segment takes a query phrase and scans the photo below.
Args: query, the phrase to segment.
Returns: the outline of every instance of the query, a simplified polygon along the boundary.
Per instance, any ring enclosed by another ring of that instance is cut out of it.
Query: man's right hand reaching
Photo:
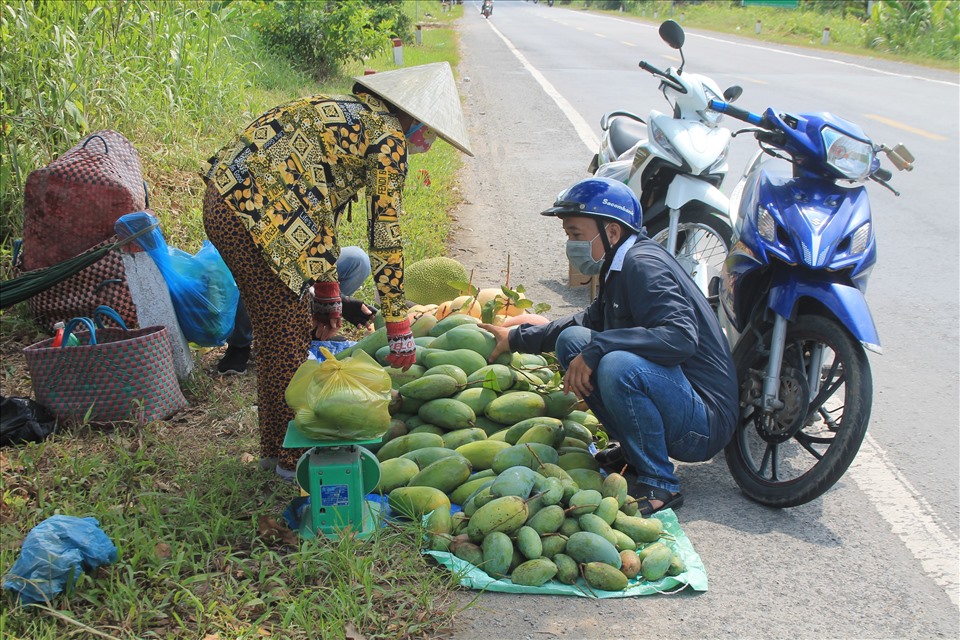
[[[510,329],[505,327],[484,323],[480,323],[479,327],[493,334],[497,341],[488,361],[492,363],[500,354],[510,351],[509,338]]]

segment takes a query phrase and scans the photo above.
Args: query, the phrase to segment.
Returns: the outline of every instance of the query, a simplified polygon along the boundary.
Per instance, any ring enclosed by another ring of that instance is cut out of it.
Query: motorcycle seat
[[[646,136],[646,125],[631,119],[622,117],[619,117],[612,120],[609,129],[609,138],[612,149],[617,157],[634,146],[638,141]]]

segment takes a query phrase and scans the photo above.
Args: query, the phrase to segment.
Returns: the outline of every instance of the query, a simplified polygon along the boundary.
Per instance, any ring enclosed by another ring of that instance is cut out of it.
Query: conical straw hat
[[[439,62],[355,77],[357,82],[430,128],[450,144],[472,157],[459,96],[449,62]]]

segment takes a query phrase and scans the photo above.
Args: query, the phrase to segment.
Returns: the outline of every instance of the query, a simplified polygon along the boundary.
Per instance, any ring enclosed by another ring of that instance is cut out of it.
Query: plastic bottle
[[[55,335],[52,347],[61,347],[65,326],[64,322],[60,321],[54,325]],[[79,341],[75,334],[71,333],[68,338],[67,346],[75,346],[79,345]]]

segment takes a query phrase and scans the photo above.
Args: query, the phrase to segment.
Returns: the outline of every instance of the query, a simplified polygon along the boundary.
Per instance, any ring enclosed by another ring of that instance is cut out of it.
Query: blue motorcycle
[[[732,346],[741,394],[739,426],[725,451],[726,462],[737,484],[748,497],[767,506],[789,507],[807,503],[830,489],[850,466],[866,434],[872,403],[872,378],[866,350],[881,353],[879,337],[864,295],[869,275],[877,258],[876,240],[864,181],[873,180],[889,187],[891,172],[880,168],[878,152],[884,152],[897,169],[912,169],[913,156],[901,145],[891,148],[874,144],[858,126],[829,113],[779,113],[769,108],[760,116],[715,99],[710,107],[754,126],[737,133],[752,132],[761,146],[730,198],[734,240],[717,285],[722,310],[719,316]]]

